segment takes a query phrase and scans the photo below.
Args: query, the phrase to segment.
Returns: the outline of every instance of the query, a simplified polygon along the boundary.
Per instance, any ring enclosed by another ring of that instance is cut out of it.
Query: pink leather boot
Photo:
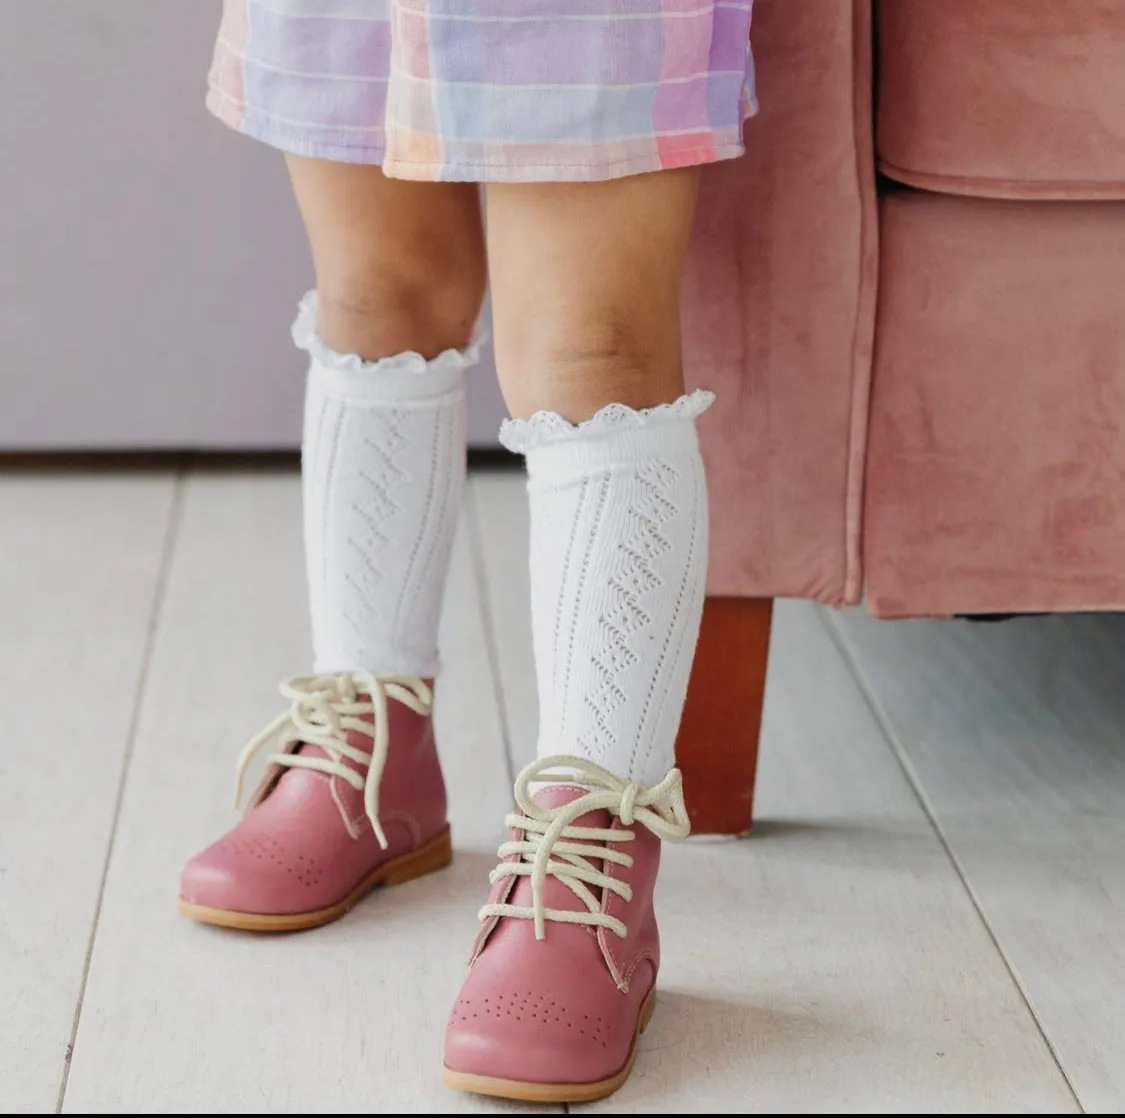
[[[481,913],[483,924],[475,943],[468,975],[446,1027],[443,1079],[452,1087],[478,1093],[534,1102],[582,1102],[604,1097],[619,1088],[632,1070],[637,1042],[653,1012],[660,944],[652,899],[662,839],[681,839],[689,833],[679,771],[674,769],[655,789],[640,789],[579,758],[555,757],[534,762],[516,780],[516,798],[523,814],[508,816],[512,839],[500,846],[501,863],[490,877],[494,887]],[[531,796],[529,784],[551,778],[551,770],[567,770],[578,783],[550,785]]]
[[[256,931],[293,931],[314,928],[339,918],[375,886],[402,883],[447,865],[452,857],[445,788],[433,737],[431,688],[427,682],[408,676],[338,676],[297,677],[280,685],[292,706],[246,746],[238,764],[238,784],[251,757],[272,738],[282,741],[244,819],[188,863],[182,873],[179,906],[183,915],[207,923]]]

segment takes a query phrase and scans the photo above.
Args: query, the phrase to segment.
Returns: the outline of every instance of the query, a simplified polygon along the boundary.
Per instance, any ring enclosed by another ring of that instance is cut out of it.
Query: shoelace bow
[[[572,821],[591,811],[607,810],[628,826],[639,823],[665,841],[683,840],[690,832],[679,770],[673,768],[659,784],[648,789],[620,779],[601,767],[580,758],[559,755],[542,759],[525,768],[515,784],[515,797],[523,814],[508,814],[504,824],[523,833],[524,838],[502,843],[497,853],[501,859],[515,857],[514,861],[502,861],[489,876],[493,884],[507,876],[531,878],[532,906],[499,903],[486,904],[479,912],[480,919],[511,917],[534,920],[536,940],[546,938],[546,920],[605,927],[623,938],[628,932],[624,922],[601,911],[602,902],[593,889],[609,890],[628,901],[633,894],[630,885],[597,869],[593,861],[630,867],[634,858],[609,844],[634,841],[635,831],[575,826]],[[570,803],[547,809],[532,800],[530,784],[544,781],[574,783],[591,789]],[[543,901],[543,886],[549,874],[565,885],[583,902],[587,911],[549,909]]]
[[[389,745],[388,699],[394,699],[419,714],[428,715],[432,712],[432,691],[422,679],[407,675],[376,676],[368,673],[291,677],[280,684],[279,691],[292,705],[246,744],[237,761],[235,801],[239,804],[246,769],[261,748],[274,739],[282,741],[282,750],[269,756],[266,764],[313,770],[342,778],[364,794],[364,808],[382,849],[387,849],[387,839],[378,819],[378,791]],[[283,750],[294,741],[319,746],[328,756],[316,758]],[[357,731],[373,740],[370,753],[355,747],[346,740],[347,731]],[[345,764],[345,758],[366,769],[365,775]],[[360,716],[370,715],[373,722]]]

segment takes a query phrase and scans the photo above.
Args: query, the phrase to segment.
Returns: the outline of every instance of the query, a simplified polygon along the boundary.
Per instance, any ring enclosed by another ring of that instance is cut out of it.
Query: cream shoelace
[[[531,907],[500,903],[487,904],[479,912],[480,919],[511,917],[534,920],[536,939],[545,939],[547,920],[608,928],[622,938],[628,933],[625,923],[601,911],[602,904],[594,889],[610,890],[628,902],[633,892],[628,884],[596,869],[593,860],[629,867],[634,858],[609,844],[633,841],[634,831],[572,826],[574,820],[589,811],[608,810],[627,826],[639,823],[663,840],[676,841],[687,837],[690,827],[683,799],[681,773],[675,768],[657,785],[648,789],[620,780],[601,767],[577,757],[559,755],[538,760],[524,769],[515,783],[515,798],[523,813],[507,815],[505,825],[522,832],[525,838],[503,843],[497,851],[501,859],[517,856],[518,860],[501,862],[489,877],[493,884],[506,877],[530,876],[532,889]],[[545,781],[575,783],[591,788],[588,793],[561,807],[543,808],[532,800],[530,784]],[[548,874],[565,884],[584,903],[587,912],[546,908],[541,894]]]
[[[282,742],[282,750],[267,757],[268,765],[309,769],[342,778],[363,794],[365,810],[382,849],[389,845],[378,819],[378,791],[389,743],[388,699],[394,699],[422,716],[432,713],[432,691],[422,679],[407,675],[376,676],[368,673],[351,674],[293,677],[280,683],[280,694],[291,702],[290,708],[275,719],[245,745],[237,761],[235,801],[239,804],[246,769],[260,749],[275,738]],[[295,741],[317,745],[329,756],[321,758],[285,752],[285,746]],[[346,733],[352,729],[372,739],[371,753],[348,744]],[[344,763],[346,758],[367,769],[365,776]],[[372,715],[373,723],[360,716]]]

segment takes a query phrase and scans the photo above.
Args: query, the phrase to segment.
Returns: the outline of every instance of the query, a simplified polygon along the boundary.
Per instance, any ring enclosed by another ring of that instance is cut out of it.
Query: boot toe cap
[[[501,988],[484,993],[465,989],[453,1009],[445,1034],[444,1066],[456,1073],[532,1083],[584,1084],[606,1080],[620,1071],[627,1061],[636,1029],[628,1003],[634,1000],[613,989],[608,1005],[594,1005],[586,998],[569,998],[561,991],[514,990]]]
[[[319,888],[322,876],[315,862],[305,856],[293,857],[276,841],[265,835],[240,836],[228,834],[190,860],[183,869],[180,882],[180,898],[188,905],[221,910],[267,915],[299,912],[317,907],[322,901]]]

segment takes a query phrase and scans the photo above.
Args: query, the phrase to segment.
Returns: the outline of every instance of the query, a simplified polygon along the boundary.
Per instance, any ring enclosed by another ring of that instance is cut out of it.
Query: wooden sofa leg
[[[708,597],[705,602],[701,631],[677,745],[677,762],[683,774],[686,801],[695,834],[746,834],[750,829],[772,616],[772,599]]]

